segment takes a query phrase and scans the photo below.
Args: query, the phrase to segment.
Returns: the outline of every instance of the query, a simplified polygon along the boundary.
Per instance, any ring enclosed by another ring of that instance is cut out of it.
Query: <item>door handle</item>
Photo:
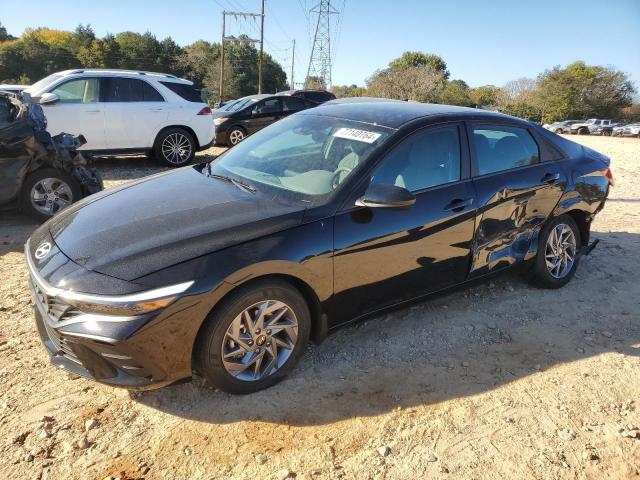
[[[99,113],[102,111],[100,110],[86,110],[85,113]]]
[[[559,179],[561,174],[557,173],[547,173],[541,180],[542,183],[548,184],[552,184],[556,183]]]
[[[148,109],[153,112],[158,112],[164,110],[161,108],[150,108],[152,109]]]
[[[469,198],[465,199],[456,199],[452,200],[449,204],[444,207],[444,211],[453,211],[455,212],[462,211],[464,208],[473,204],[473,198]]]

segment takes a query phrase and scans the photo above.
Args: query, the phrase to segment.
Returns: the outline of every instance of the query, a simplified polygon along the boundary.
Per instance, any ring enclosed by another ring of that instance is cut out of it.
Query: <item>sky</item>
[[[538,0],[534,1],[516,0],[332,0],[331,4],[341,12],[332,18],[333,85],[364,84],[365,79],[408,49],[439,54],[447,63],[452,79],[463,79],[472,87],[488,84],[501,85],[512,79],[535,76],[547,69],[582,59],[589,64],[612,65],[626,73],[640,91],[640,0]],[[90,24],[98,36],[128,30],[140,32],[150,31],[160,39],[170,36],[180,45],[186,45],[196,40],[221,41],[221,10],[259,12],[261,0],[55,0],[22,0],[17,8],[1,8],[8,0],[0,0],[0,20],[10,34],[18,36],[27,28],[43,26],[72,31],[79,23]],[[308,12],[318,0],[266,0],[265,31],[265,50],[281,63],[288,75],[291,70],[292,40],[296,40],[294,80],[303,81],[307,70],[317,15]],[[259,22],[227,19],[228,34],[245,34],[259,39]]]

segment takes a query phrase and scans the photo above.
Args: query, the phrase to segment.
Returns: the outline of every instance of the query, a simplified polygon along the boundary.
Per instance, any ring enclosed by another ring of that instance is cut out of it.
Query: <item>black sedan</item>
[[[355,103],[336,102],[293,115],[250,137],[212,162],[166,172],[84,199],[38,229],[25,246],[36,311],[36,323],[54,364],[101,382],[133,388],[157,388],[190,377],[194,369],[221,390],[247,394],[275,384],[294,368],[310,339],[320,342],[330,331],[347,322],[521,265],[529,280],[542,287],[559,288],[572,279],[582,255],[590,252],[590,224],[604,204],[613,181],[608,158],[523,120],[495,113],[458,107],[372,100]]]
[[[273,95],[264,94],[244,97],[233,101],[213,111],[215,130],[215,144],[233,146],[245,139],[246,137],[287,116],[300,111],[317,106],[317,102],[293,96]]]

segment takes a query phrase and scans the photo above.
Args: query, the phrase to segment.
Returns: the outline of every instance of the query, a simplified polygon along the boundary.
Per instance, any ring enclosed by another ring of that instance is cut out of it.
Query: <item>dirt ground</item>
[[[51,367],[33,324],[21,245],[36,226],[18,214],[0,211],[0,472],[2,478],[29,479],[271,479],[403,479],[407,478],[478,479],[563,479],[640,478],[640,139],[571,137],[610,156],[617,185],[592,228],[600,245],[582,261],[575,279],[563,289],[550,291],[532,288],[513,272],[487,283],[356,324],[333,334],[321,346],[311,346],[292,376],[274,388],[247,397],[229,396],[192,382],[138,395],[77,378]],[[106,160],[101,164],[107,187],[163,169],[146,159]]]

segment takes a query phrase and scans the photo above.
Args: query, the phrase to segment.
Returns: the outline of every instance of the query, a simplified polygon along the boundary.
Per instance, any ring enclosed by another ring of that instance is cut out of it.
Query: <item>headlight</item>
[[[220,125],[229,119],[226,117],[219,117],[214,119],[214,125],[218,126],[219,125]]]
[[[190,281],[179,284],[127,295],[115,296],[94,295],[64,290],[57,295],[63,301],[78,308],[83,312],[116,315],[136,315],[151,312],[167,306],[179,298],[194,282]]]

